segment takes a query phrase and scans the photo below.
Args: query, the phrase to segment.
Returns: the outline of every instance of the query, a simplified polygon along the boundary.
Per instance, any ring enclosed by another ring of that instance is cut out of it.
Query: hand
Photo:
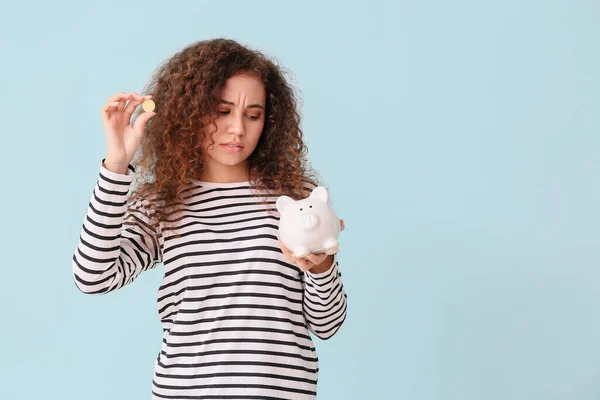
[[[157,113],[153,112],[147,112],[141,114],[137,117],[133,127],[131,124],[131,117],[137,106],[146,100],[151,98],[151,95],[143,96],[133,92],[128,93],[120,92],[108,98],[107,102],[101,107],[101,115],[106,137],[107,154],[105,164],[115,168],[123,169],[127,167],[132,160],[141,142],[144,132],[145,126],[147,121]]]
[[[315,266],[320,264],[324,262],[328,256],[325,252],[315,253],[311,253],[307,255],[308,259],[295,257],[291,251],[284,245],[278,236],[278,241],[283,253],[290,262],[297,265],[303,271],[309,270]],[[340,220],[340,231],[343,231],[345,227],[344,222],[341,218]]]

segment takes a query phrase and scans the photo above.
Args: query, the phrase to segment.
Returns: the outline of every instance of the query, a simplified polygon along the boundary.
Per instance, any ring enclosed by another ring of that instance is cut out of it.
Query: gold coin
[[[149,99],[147,100],[146,100],[142,103],[142,107],[145,112],[152,112],[155,108],[155,104],[153,100]]]

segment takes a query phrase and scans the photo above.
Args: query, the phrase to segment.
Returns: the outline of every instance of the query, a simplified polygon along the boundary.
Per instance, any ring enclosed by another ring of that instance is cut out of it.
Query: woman
[[[317,394],[318,358],[309,331],[324,340],[336,333],[346,318],[346,296],[336,255],[310,254],[308,259],[296,259],[277,237],[279,217],[274,202],[282,194],[298,199],[306,197],[319,182],[307,164],[295,97],[280,68],[262,54],[229,39],[213,39],[192,44],[161,65],[145,91],[152,94],[118,93],[109,98],[101,110],[107,148],[72,261],[75,284],[85,294],[106,294],[133,282],[142,272],[164,264],[164,277],[158,293],[158,311],[163,329],[163,341],[156,360],[152,388],[153,398],[312,399]],[[133,126],[130,119],[143,100],[153,99],[157,111],[137,114]],[[143,182],[136,188],[131,187],[134,176]],[[141,157],[132,166],[133,158],[139,148]]]

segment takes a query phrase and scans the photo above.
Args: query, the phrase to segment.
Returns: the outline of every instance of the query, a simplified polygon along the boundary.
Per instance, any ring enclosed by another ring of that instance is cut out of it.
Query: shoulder
[[[303,191],[308,195],[310,195],[314,189],[320,186],[324,187],[328,189],[325,185],[317,181],[310,181],[307,180],[303,181]]]
[[[156,195],[144,196],[137,195],[128,199],[126,203],[128,210],[144,212],[148,215],[152,214],[157,206],[157,202]]]
[[[314,183],[310,181],[303,181],[303,186],[304,188],[312,191],[313,189],[317,187],[317,184]]]

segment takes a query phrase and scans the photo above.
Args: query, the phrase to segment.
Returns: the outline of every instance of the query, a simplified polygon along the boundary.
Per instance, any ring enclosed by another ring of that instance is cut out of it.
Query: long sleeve
[[[138,199],[128,202],[127,197],[135,170],[130,164],[126,174],[114,173],[103,166],[104,158],[100,166],[99,176],[92,195],[83,224],[77,247],[72,258],[73,278],[78,289],[87,294],[104,294],[120,288],[134,281],[141,272],[155,267],[162,262],[162,254],[159,242],[161,235],[160,228],[152,228],[148,212],[142,199]]]
[[[337,332],[345,320],[347,313],[347,296],[342,281],[338,263],[338,256],[336,252],[333,260],[332,265],[327,271],[317,274],[305,270],[303,310],[310,330],[321,339],[325,340],[330,338]]]

